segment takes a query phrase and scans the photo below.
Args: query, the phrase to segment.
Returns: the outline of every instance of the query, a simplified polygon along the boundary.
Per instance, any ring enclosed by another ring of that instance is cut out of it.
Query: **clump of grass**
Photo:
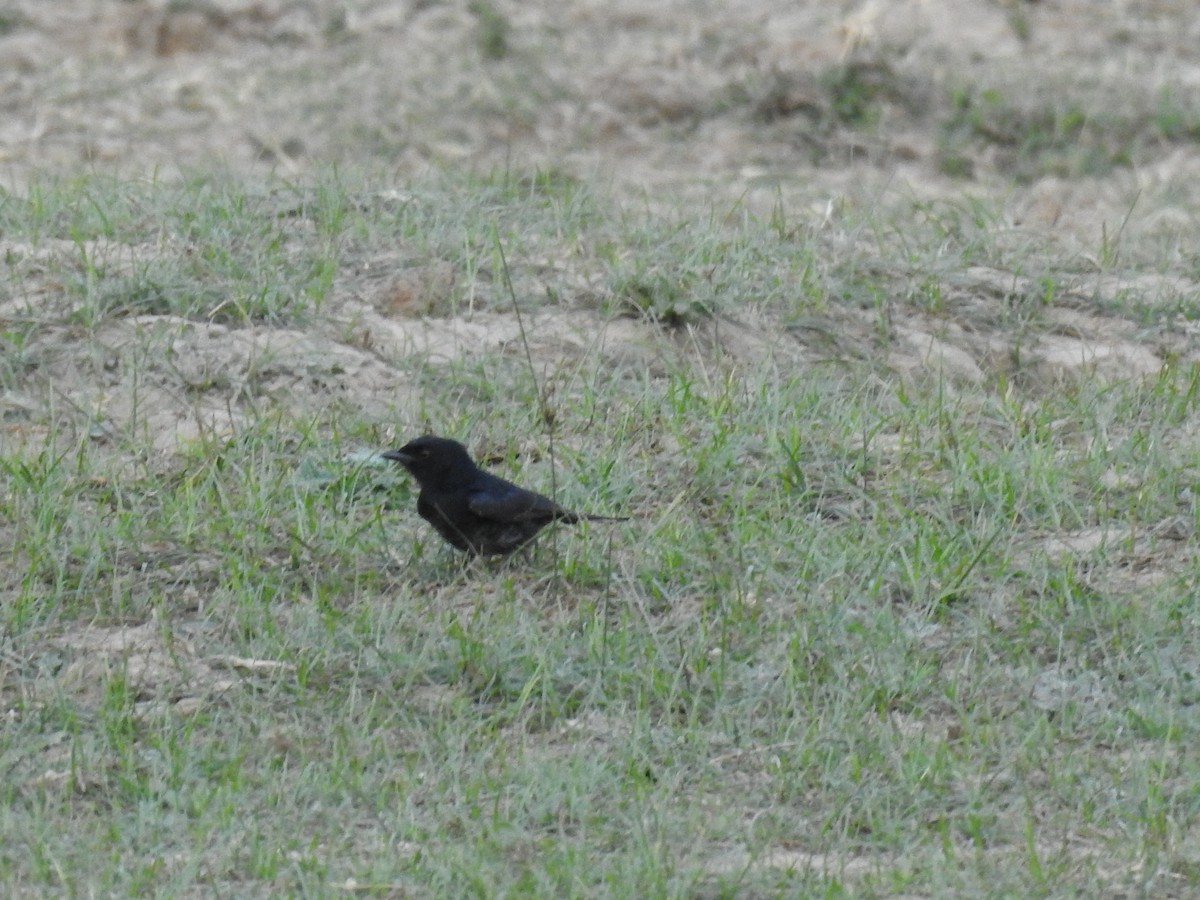
[[[1131,165],[1138,133],[1134,124],[1096,110],[1090,110],[1078,105],[1039,104],[1018,101],[998,88],[957,90],[953,95],[951,112],[941,125],[942,170],[948,174],[971,175],[971,146],[981,142],[1000,151],[1002,171],[1024,182],[1050,173],[1067,177],[1102,175],[1114,168]]]
[[[235,323],[303,321],[324,302],[337,272],[336,249],[326,240],[300,241],[288,216],[278,216],[279,200],[264,193],[256,196],[229,184],[209,179],[175,186],[129,186],[98,178],[87,181],[39,184],[23,199],[10,198],[6,211],[12,226],[8,234],[27,241],[33,253],[48,242],[71,245],[74,251],[51,254],[50,261],[67,286],[65,298],[75,320],[93,326],[109,317],[150,314]],[[341,211],[309,205],[307,226],[339,232]]]
[[[878,123],[882,101],[896,98],[897,75],[886,63],[874,62],[854,62],[828,69],[822,74],[822,83],[828,92],[832,114],[839,123],[858,128],[871,128]]]
[[[484,58],[490,60],[500,60],[508,56],[510,51],[509,38],[511,27],[508,19],[490,0],[474,0],[469,7],[477,22],[478,31],[477,35],[478,45]]]
[[[1170,86],[1165,86],[1159,91],[1154,118],[1155,125],[1164,138],[1173,141],[1200,141],[1200,118],[1195,109],[1185,102],[1181,101],[1177,90]]]

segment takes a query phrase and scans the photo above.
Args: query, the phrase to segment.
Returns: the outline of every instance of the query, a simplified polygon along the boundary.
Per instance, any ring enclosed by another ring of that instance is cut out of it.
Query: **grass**
[[[785,196],[760,214],[747,206],[672,215],[614,207],[567,176],[539,173],[423,183],[398,194],[341,173],[304,185],[46,183],[0,204],[9,252],[3,327],[0,530],[10,551],[0,571],[1,880],[9,892],[600,896],[1188,895],[1198,888],[1195,689],[1196,366],[1179,356],[1154,377],[1111,378],[1085,370],[1049,382],[1035,349],[1083,272],[1053,244],[1009,231],[992,201],[849,208],[820,230]],[[231,366],[207,383],[160,364],[166,340],[147,316],[174,317],[217,336],[303,330],[329,338],[383,327],[359,306],[379,275],[436,258],[458,274],[431,311],[436,319],[511,311],[499,247],[510,268],[531,351],[487,344],[445,362],[360,339],[393,380],[378,388],[361,372],[325,367],[314,382],[285,351],[254,381]],[[504,473],[585,509],[633,515],[631,523],[558,529],[528,561],[461,568],[414,515],[412,485],[368,453],[425,429],[464,437]],[[892,372],[900,325],[929,328],[965,323],[1023,351],[990,355],[980,381]],[[636,327],[645,355],[627,357],[589,336],[543,332],[548,314],[570,312],[602,328]],[[1038,277],[979,311],[968,265]],[[162,409],[229,416],[154,450]],[[1151,267],[1160,245],[1131,226],[1108,264]],[[1097,296],[1089,310],[1120,330],[1150,298]],[[748,345],[735,341],[741,321],[759,322]]]

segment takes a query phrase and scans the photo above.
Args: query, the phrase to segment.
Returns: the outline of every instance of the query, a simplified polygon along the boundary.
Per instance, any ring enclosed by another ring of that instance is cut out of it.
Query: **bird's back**
[[[575,517],[548,498],[481,470],[476,470],[472,478],[463,483],[437,490],[422,490],[418,498],[418,513],[435,528],[442,537],[458,549],[488,556],[510,554],[527,544],[546,525],[557,518],[569,522],[575,521]]]

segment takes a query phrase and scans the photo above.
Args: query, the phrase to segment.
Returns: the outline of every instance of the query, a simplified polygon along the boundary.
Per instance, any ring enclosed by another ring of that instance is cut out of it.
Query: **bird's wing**
[[[473,491],[469,495],[468,506],[471,511],[482,518],[507,522],[547,520],[564,516],[567,512],[547,497],[497,479],[497,483],[489,484]]]

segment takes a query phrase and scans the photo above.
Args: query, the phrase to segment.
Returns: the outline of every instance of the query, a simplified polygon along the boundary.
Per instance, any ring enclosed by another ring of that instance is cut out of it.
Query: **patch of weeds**
[[[552,167],[517,171],[508,169],[496,170],[489,174],[472,179],[469,189],[481,190],[491,195],[494,202],[509,203],[529,203],[541,208],[575,204],[588,190],[579,178],[559,167]]]
[[[879,123],[884,102],[905,102],[904,91],[898,84],[898,77],[887,64],[879,61],[853,61],[826,68],[814,79],[787,73],[773,73],[760,84],[745,90],[743,102],[751,102],[755,117],[768,122],[802,114],[814,128],[826,132],[834,125],[869,130]]]
[[[874,127],[879,121],[882,102],[895,97],[895,74],[887,64],[877,62],[867,63],[857,62],[837,66],[826,70],[821,77],[821,82],[828,95],[832,117],[838,123],[856,128],[867,129]]]
[[[510,51],[509,39],[511,28],[508,18],[489,0],[472,0],[469,9],[476,19],[477,27],[477,43],[483,58],[490,60],[498,60],[506,58]]]
[[[1028,44],[1032,36],[1032,24],[1023,4],[1012,4],[1007,9],[1006,18],[1009,26],[1013,33],[1022,44]]]
[[[645,317],[671,328],[677,327],[711,315],[713,310],[709,302],[697,292],[697,281],[695,273],[678,273],[649,268],[615,281],[612,286],[613,294],[620,298],[619,302],[624,311],[639,317]]]
[[[347,228],[345,192],[319,192],[313,219],[297,223],[276,216],[278,203],[271,190],[257,194],[207,179],[165,188],[154,184],[117,189],[103,178],[35,184],[19,200],[7,196],[0,215],[20,221],[9,233],[27,238],[34,246],[51,239],[74,246],[74,256],[59,251],[44,264],[67,282],[71,319],[93,326],[109,317],[146,314],[165,315],[234,323],[298,321],[318,310],[331,288],[338,269],[341,234]],[[310,227],[321,237],[316,243],[306,240]]]
[[[793,300],[793,267],[811,265],[811,255],[803,248],[797,249],[791,240],[780,240],[773,224],[748,218],[735,224],[718,221],[700,222],[657,222],[596,245],[598,254],[609,267],[608,292],[614,312],[643,317],[670,327],[706,320],[727,311]]]
[[[10,11],[0,12],[0,36],[7,35],[26,25],[30,23],[27,18],[21,14]]]
[[[517,295],[523,307],[558,297],[557,272],[571,270],[557,263],[573,259],[581,254],[586,234],[604,220],[604,212],[591,190],[571,173],[552,167],[526,170],[498,169],[486,173],[449,177],[431,189],[372,199],[369,211],[354,218],[352,234],[343,239],[339,257],[396,256],[396,247],[403,247],[403,258],[395,262],[397,269],[422,267],[447,284],[430,310],[439,315],[457,315],[465,309],[511,308],[511,300],[502,283],[503,264],[497,251],[497,240],[502,245]]]
[[[1155,126],[1166,140],[1195,142],[1200,141],[1200,113],[1194,103],[1183,100],[1172,86],[1165,86],[1158,93],[1153,120]]]
[[[136,229],[135,219],[139,218],[133,197],[136,192],[127,187],[123,189],[111,179],[81,176],[73,179],[54,179],[34,180],[21,195],[5,192],[0,207],[0,231],[10,238],[22,239],[37,247],[50,238],[78,242],[104,238],[120,240],[131,236]]]
[[[673,327],[710,316],[714,311],[713,277],[721,262],[709,252],[717,249],[710,244],[706,252],[701,249],[701,242],[693,229],[684,223],[664,232],[645,232],[632,236],[632,247],[609,246],[600,250],[610,258],[612,266],[609,287],[617,311],[642,317]],[[672,246],[677,252],[661,252]]]
[[[39,351],[36,345],[36,338],[39,328],[33,324],[22,325],[15,323],[9,327],[0,329],[0,387],[15,388],[39,367]],[[18,408],[11,408],[4,411],[3,418],[8,419],[23,415]]]
[[[99,556],[95,523],[84,524],[75,513],[76,507],[82,504],[86,486],[73,476],[74,453],[50,446],[26,458],[0,456],[0,472],[5,476],[5,515],[14,523],[11,535],[12,561],[19,587],[13,602],[5,604],[8,627],[19,632],[27,623],[62,612],[62,597],[75,598],[86,574]],[[48,590],[61,599],[55,604],[43,603]]]
[[[380,509],[408,509],[414,501],[408,480],[399,478],[391,464],[379,459],[375,451],[365,451],[351,459],[332,461],[310,456],[303,457],[295,470],[294,477],[298,495],[302,498],[302,510],[312,522],[315,532],[318,497],[336,514],[342,514],[352,511],[360,504],[378,504]]]
[[[1016,102],[998,88],[960,88],[953,92],[950,103],[951,111],[939,128],[940,163],[943,173],[968,176],[972,170],[971,142],[982,142],[999,150],[998,159],[1002,172],[1023,181],[1030,181],[1047,174],[1075,177],[1103,174],[1117,167],[1129,165],[1132,161],[1133,137],[1121,122],[1075,105],[1056,107]]]
[[[895,279],[894,273],[877,271],[872,267],[859,265],[855,265],[839,273],[831,285],[830,294],[835,301],[855,309],[874,309],[880,313],[879,328],[882,337],[890,333],[891,326],[887,313],[892,297]]]
[[[911,254],[911,248],[919,246],[926,240],[936,240],[945,252],[955,254],[956,264],[963,267],[981,263],[992,263],[996,256],[996,233],[1003,220],[1001,210],[995,205],[977,197],[966,196],[955,200],[919,201],[912,204],[912,211],[918,222],[928,230],[925,234],[917,232],[908,222],[900,236],[904,242],[904,251]],[[927,266],[923,260],[915,265],[918,270]]]

